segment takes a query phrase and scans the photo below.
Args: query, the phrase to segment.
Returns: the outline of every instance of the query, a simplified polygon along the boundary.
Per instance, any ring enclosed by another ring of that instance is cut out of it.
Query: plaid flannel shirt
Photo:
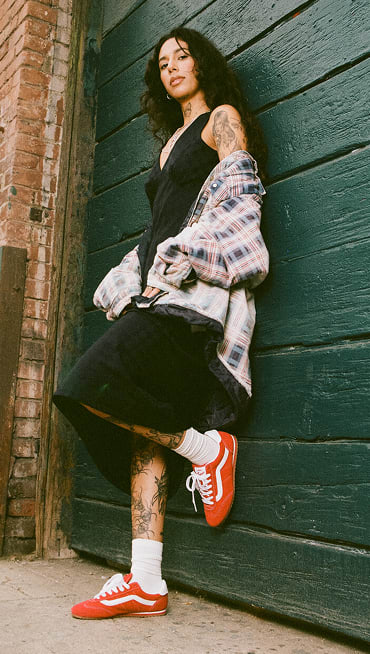
[[[154,262],[148,274],[147,284],[162,291],[152,299],[136,297],[141,294],[141,273],[138,252],[139,246],[126,255],[120,264],[108,273],[95,292],[94,305],[107,312],[107,318],[112,320],[117,318],[134,297],[137,306],[144,309],[152,304],[159,312],[161,306],[168,314],[174,306],[178,315],[183,315],[189,322],[200,323],[205,318],[222,326],[223,338],[217,347],[217,358],[240,385],[251,395],[250,367],[248,354],[255,322],[255,307],[252,289],[262,282],[268,272],[269,256],[260,231],[261,203],[265,191],[257,175],[257,164],[247,151],[238,151],[231,154],[216,165],[204,183],[183,228],[177,236],[168,238],[158,246]]]

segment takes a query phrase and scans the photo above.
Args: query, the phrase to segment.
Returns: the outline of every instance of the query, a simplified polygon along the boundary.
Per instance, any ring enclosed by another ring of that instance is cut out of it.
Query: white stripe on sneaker
[[[129,595],[127,596],[122,598],[118,598],[110,600],[101,600],[101,603],[108,606],[112,606],[120,604],[123,604],[133,600],[145,605],[152,606],[155,604],[155,600],[148,600],[140,597],[136,595]]]
[[[218,501],[222,498],[223,492],[223,487],[222,483],[221,474],[220,472],[225,464],[227,460],[229,453],[227,449],[225,448],[224,456],[219,464],[216,469],[216,473],[217,489],[216,501]]]

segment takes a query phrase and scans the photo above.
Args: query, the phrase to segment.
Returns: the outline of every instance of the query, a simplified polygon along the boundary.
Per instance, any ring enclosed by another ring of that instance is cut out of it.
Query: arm
[[[139,246],[137,246],[122,259],[120,264],[110,270],[99,285],[94,294],[93,301],[96,307],[106,312],[108,320],[118,319],[122,312],[130,303],[132,297],[141,293],[141,271],[138,253]]]
[[[238,150],[247,150],[247,139],[244,127],[242,123],[240,114],[232,105],[220,105],[213,110],[208,123],[202,135],[207,144],[218,152],[219,159],[222,160],[230,154]]]
[[[260,231],[260,204],[250,194],[242,194],[228,199],[203,214],[198,223],[186,228],[175,237],[168,239],[158,246],[156,258],[148,276],[148,284],[167,291],[179,288],[193,271],[198,278],[209,283],[226,288],[240,282],[245,282],[250,289],[256,286],[267,276],[269,259],[267,250]]]

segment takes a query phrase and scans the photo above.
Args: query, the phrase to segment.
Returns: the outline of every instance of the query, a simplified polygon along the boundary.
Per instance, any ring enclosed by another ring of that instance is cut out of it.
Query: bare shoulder
[[[220,160],[237,150],[247,150],[247,140],[245,131],[240,114],[236,108],[228,104],[224,104],[217,107],[212,111],[207,125],[207,129],[205,135],[210,146],[217,150]]]

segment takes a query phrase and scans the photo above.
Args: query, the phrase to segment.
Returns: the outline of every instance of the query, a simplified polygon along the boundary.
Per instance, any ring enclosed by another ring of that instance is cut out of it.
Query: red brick
[[[38,399],[42,399],[42,394],[43,386],[41,382],[30,380],[18,380],[17,384],[16,395],[19,398]]]
[[[19,478],[17,479],[13,478],[9,480],[8,489],[8,496],[11,498],[34,498],[36,494],[36,477],[32,478]]]
[[[46,105],[41,105],[30,102],[26,102],[20,99],[17,105],[17,117],[25,119],[31,121],[35,120],[39,120],[44,121],[47,111]]]
[[[14,413],[15,417],[36,418],[40,416],[41,409],[41,405],[40,401],[36,400],[22,399],[16,399],[15,404],[15,408]]]
[[[42,184],[42,172],[38,171],[23,169],[17,169],[13,171],[13,181],[14,185],[20,184],[34,189],[39,189]]]
[[[30,262],[28,268],[28,274],[27,272],[29,278],[36,279],[44,281],[50,281],[51,277],[52,265],[50,264],[41,263],[36,261],[37,262]]]
[[[51,260],[51,247],[32,245],[30,248],[29,257],[31,261],[38,262],[42,262],[49,263]]]
[[[16,119],[18,127],[18,133],[28,134],[36,137],[41,135],[44,131],[44,123],[41,121],[30,121],[17,117]]]
[[[32,85],[39,86],[46,88],[48,88],[50,83],[51,77],[50,75],[32,68],[23,67],[20,71],[20,79],[21,83],[27,83]]]
[[[14,438],[12,444],[12,456],[20,458],[31,458],[36,456],[35,439],[18,438]]]
[[[5,531],[5,535],[10,538],[14,537],[19,538],[33,538],[35,534],[35,521],[33,517],[8,517],[6,521]]]
[[[30,318],[24,318],[22,326],[22,337],[28,338],[45,339],[47,336],[47,328],[48,326],[46,321],[42,321]]]
[[[37,36],[43,39],[49,39],[51,34],[52,26],[49,24],[42,21],[37,20],[33,18],[29,17],[24,21],[26,33]]]
[[[38,419],[20,418],[16,418],[14,422],[14,436],[18,438],[39,438],[40,434],[40,420]]]
[[[38,243],[40,245],[51,246],[52,242],[53,233],[51,229],[44,226],[41,226],[34,224],[32,229],[31,240]]]
[[[9,221],[6,227],[6,234],[8,242],[7,244],[13,246],[20,247],[24,247],[29,240],[31,233],[31,225],[27,224],[16,221]]]
[[[8,516],[18,516],[31,517],[35,516],[35,500],[31,499],[14,499],[10,501],[8,507]]]
[[[40,168],[40,157],[34,154],[29,153],[25,152],[17,151],[14,158],[14,165],[18,167],[34,169]]]
[[[30,340],[21,338],[21,354],[22,358],[30,360],[43,361],[45,360],[45,343],[42,341]]]
[[[48,95],[48,90],[38,87],[22,84],[19,89],[18,98],[19,99],[24,101],[33,102],[37,103],[41,105],[46,103]]]
[[[32,16],[48,23],[56,25],[57,19],[57,10],[49,7],[39,2],[33,0],[29,0],[25,5],[20,14],[20,21],[29,16]]]
[[[13,472],[13,478],[23,478],[32,477],[37,474],[37,460],[33,458],[29,458],[23,459],[20,458],[15,461]]]
[[[48,304],[44,301],[25,298],[24,309],[24,313],[25,317],[29,317],[39,319],[46,320],[48,316]]]
[[[52,65],[52,60],[45,59],[45,55],[35,51],[31,50],[22,50],[19,56],[19,61],[16,62],[18,66],[28,66],[35,69],[48,73],[53,71],[47,69]]]
[[[52,47],[52,43],[48,38],[48,40],[37,35],[31,34],[26,32],[23,41],[23,47],[41,54],[45,56],[48,52],[49,53]]]
[[[50,283],[32,279],[27,279],[25,287],[25,296],[27,297],[44,300],[48,300],[49,296],[50,287]]]

